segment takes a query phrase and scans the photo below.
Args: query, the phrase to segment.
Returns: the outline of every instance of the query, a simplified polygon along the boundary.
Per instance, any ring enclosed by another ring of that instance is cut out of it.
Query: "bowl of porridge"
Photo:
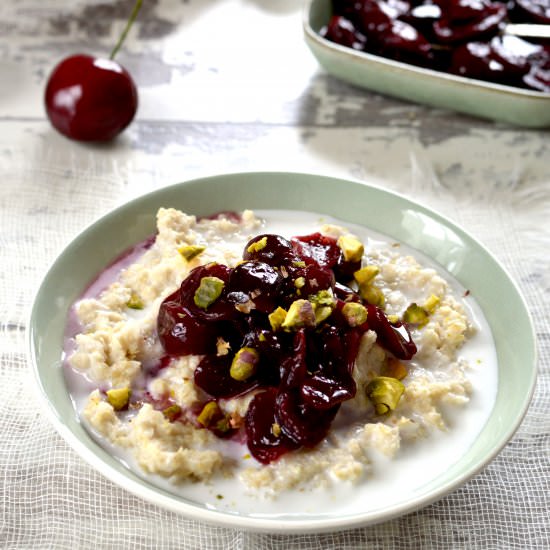
[[[259,531],[300,532],[341,529],[382,521],[422,507],[453,490],[481,470],[498,453],[519,426],[532,394],[536,373],[536,355],[531,319],[517,287],[489,252],[449,220],[401,196],[364,184],[307,174],[249,173],[210,177],[167,187],[139,198],[106,215],[80,234],[54,263],[38,291],[31,316],[30,353],[44,406],[58,431],[83,458],[111,480],[147,500],[199,520]],[[515,331],[508,330],[513,316]]]

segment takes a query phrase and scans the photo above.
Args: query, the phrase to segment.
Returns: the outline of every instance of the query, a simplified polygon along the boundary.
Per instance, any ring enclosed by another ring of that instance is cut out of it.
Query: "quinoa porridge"
[[[83,424],[102,444],[116,450],[137,471],[156,480],[165,480],[173,491],[198,481],[207,486],[236,480],[249,494],[277,496],[285,491],[376,484],[387,464],[398,463],[418,449],[442,448],[437,442],[452,439],[466,450],[489,414],[496,389],[495,357],[487,349],[491,334],[472,298],[440,270],[417,258],[402,246],[366,230],[314,215],[272,211],[224,215],[200,220],[169,207],[157,213],[157,234],[106,269],[73,306],[68,324],[65,351],[67,381]]]

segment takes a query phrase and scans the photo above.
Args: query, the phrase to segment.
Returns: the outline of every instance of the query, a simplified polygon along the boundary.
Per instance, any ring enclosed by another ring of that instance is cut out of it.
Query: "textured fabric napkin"
[[[380,176],[379,170],[388,157],[369,160],[370,166],[359,169],[348,159],[353,177],[369,181],[371,172],[379,174],[378,182],[438,208],[481,240],[497,256],[518,283],[531,310],[539,340],[540,372],[534,398],[524,421],[514,438],[488,467],[461,488],[427,508],[376,526],[336,533],[293,536],[256,534],[201,524],[153,506],[108,481],[77,456],[54,430],[40,408],[26,351],[26,323],[32,297],[49,264],[75,234],[96,217],[131,196],[184,178],[179,174],[151,173],[150,165],[161,160],[161,155],[130,162],[119,152],[93,157],[84,149],[62,156],[60,147],[48,150],[43,137],[51,135],[42,123],[33,128],[31,158],[5,140],[0,165],[0,259],[2,267],[0,275],[0,389],[0,438],[1,500],[0,547],[12,549],[67,548],[123,549],[216,548],[248,549],[389,548],[548,548],[550,543],[550,412],[550,284],[548,251],[550,243],[550,178],[542,162],[533,174],[504,165],[498,174],[489,174],[478,162],[458,167],[436,159],[430,147],[413,146],[402,173],[396,169],[389,179]],[[375,131],[361,133],[370,149],[383,146]],[[305,159],[299,165],[297,152],[289,150],[288,163],[308,170],[314,165]],[[476,137],[470,137],[461,144],[476,150]],[[482,141],[504,139],[490,132],[481,136]],[[503,142],[497,155],[507,156]]]

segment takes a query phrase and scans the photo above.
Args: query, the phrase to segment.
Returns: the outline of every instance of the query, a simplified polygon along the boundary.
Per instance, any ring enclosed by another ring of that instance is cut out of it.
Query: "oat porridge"
[[[437,269],[420,261],[398,244],[311,214],[293,215],[295,231],[290,223],[276,224],[289,213],[228,213],[200,220],[168,207],[157,213],[157,234],[108,267],[73,306],[67,330],[65,357],[70,390],[83,423],[97,439],[122,453],[141,474],[165,480],[173,487],[235,478],[251,494],[276,496],[285,491],[365,483],[376,478],[378,461],[396,461],[404,451],[462,428],[455,422],[466,409],[488,408],[496,388],[487,388],[484,399],[475,396],[477,351],[467,351],[479,336],[480,323],[467,303],[467,292],[450,284]]]

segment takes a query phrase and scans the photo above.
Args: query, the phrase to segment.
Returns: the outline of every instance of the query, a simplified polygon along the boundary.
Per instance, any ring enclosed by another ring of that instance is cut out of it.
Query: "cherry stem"
[[[142,0],[136,0],[132,12],[124,30],[119,39],[117,43],[113,49],[110,55],[109,59],[113,60],[125,40],[127,35],[135,20],[137,16],[142,4]]]

